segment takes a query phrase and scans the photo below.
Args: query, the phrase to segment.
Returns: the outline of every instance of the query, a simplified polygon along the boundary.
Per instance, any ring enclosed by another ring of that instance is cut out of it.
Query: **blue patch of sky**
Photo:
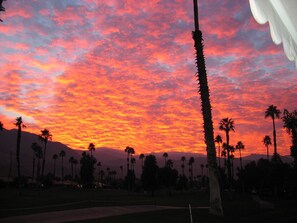
[[[18,112],[10,109],[8,109],[4,106],[0,106],[0,113],[7,117],[14,119],[17,117],[21,116],[20,115]],[[22,118],[24,122],[28,123],[32,123],[32,124],[36,123],[35,119],[33,117],[27,116],[22,115]]]

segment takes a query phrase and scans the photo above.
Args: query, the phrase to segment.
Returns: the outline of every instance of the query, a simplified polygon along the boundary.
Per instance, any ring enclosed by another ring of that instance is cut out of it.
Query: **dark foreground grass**
[[[22,189],[22,195],[20,196],[17,189],[5,188],[0,189],[0,218],[5,217],[38,213],[43,212],[56,211],[72,209],[93,207],[108,206],[146,205],[154,205],[173,206],[186,207],[189,203],[193,206],[208,206],[208,197],[207,193],[190,192],[184,193],[179,192],[172,195],[166,195],[166,193],[160,193],[153,197],[142,193],[133,193],[121,190],[86,190],[74,188],[58,187],[54,187],[49,189]]]
[[[160,193],[153,197],[142,193],[130,193],[126,191],[116,190],[84,190],[80,189],[59,187],[55,187],[48,189],[23,189],[20,197],[17,189],[4,188],[0,189],[0,218],[12,216],[32,214],[44,212],[59,211],[73,209],[104,206],[148,205],[160,205],[169,206],[188,207],[189,203],[193,207],[201,207],[208,206],[209,200],[207,192],[178,192],[174,193],[170,196],[165,193]],[[251,195],[232,193],[224,193],[222,196],[224,211],[224,217],[218,217],[208,214],[208,210],[204,209],[192,209],[194,223],[213,222],[226,222],[230,223],[235,222],[268,222],[272,223],[276,222],[293,223],[297,223],[297,203],[296,199],[281,198],[275,199],[269,199],[269,202],[274,203],[275,209],[266,209],[260,208],[259,204],[253,200]],[[138,213],[92,220],[82,222],[97,222],[110,223],[119,222],[123,223],[127,222],[131,223],[136,222],[144,223],[149,222],[155,223],[164,222],[176,223],[174,222],[190,222],[189,212],[188,208],[185,209],[156,211],[152,212]]]
[[[297,210],[296,201],[289,201],[285,206],[283,200],[281,201],[282,205],[278,205],[279,202],[276,202],[277,206],[273,209],[263,209],[251,200],[249,201],[244,198],[240,200],[237,199],[241,196],[235,196],[230,199],[230,197],[224,198],[225,202],[224,207],[225,212],[224,217],[220,217],[209,214],[208,210],[204,209],[192,209],[192,217],[193,223],[264,223],[297,223]],[[140,223],[162,223],[166,222],[173,223],[190,223],[190,215],[188,209],[182,209],[180,210],[167,210],[151,212],[124,215],[105,218],[82,221],[78,221],[74,223],[77,223]]]
[[[99,219],[95,219],[84,221],[78,221],[74,223],[93,223],[91,222],[98,223],[137,223],[141,222],[142,223],[185,223],[190,222],[190,218],[189,211],[190,210],[184,209],[182,210],[170,210],[150,212],[133,214],[118,216],[106,218]],[[194,223],[199,222],[199,223],[208,222],[214,222],[218,223],[223,222],[223,218],[211,215],[209,215],[207,210],[193,210],[192,217]]]

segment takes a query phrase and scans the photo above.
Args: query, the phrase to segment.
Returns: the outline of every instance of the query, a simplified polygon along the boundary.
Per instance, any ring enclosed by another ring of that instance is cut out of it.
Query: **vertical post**
[[[191,208],[191,204],[189,204],[189,208],[190,218],[190,222],[193,223],[192,214]]]

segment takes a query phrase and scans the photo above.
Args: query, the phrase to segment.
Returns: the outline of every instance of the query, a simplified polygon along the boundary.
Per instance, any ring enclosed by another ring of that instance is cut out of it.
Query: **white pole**
[[[193,223],[192,214],[191,207],[190,203],[189,205],[190,219],[191,223]]]

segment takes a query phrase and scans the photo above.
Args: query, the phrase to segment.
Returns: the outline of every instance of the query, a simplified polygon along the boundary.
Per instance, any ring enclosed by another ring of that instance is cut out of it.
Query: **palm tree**
[[[95,144],[91,143],[90,143],[88,147],[88,149],[91,153],[91,160],[93,158],[92,153],[94,150],[95,152]]]
[[[121,178],[123,178],[123,166],[122,165],[118,168],[120,168],[121,174]]]
[[[191,181],[193,181],[193,165],[195,161],[194,157],[190,157],[189,161],[188,162],[189,167],[190,177]]]
[[[71,176],[73,181],[73,171],[74,167],[73,169],[74,163],[74,159],[75,161],[74,157],[70,157],[69,160],[69,162],[71,166]]]
[[[15,124],[18,128],[17,137],[17,141],[16,156],[17,164],[18,176],[19,188],[20,186],[20,178],[21,174],[20,169],[21,169],[20,164],[20,149],[21,139],[22,127],[27,127],[23,124],[22,117],[17,117],[16,120]]]
[[[75,169],[75,178],[77,178],[77,168],[78,160],[76,159],[75,158],[73,162]]]
[[[217,135],[215,139],[215,143],[219,144],[218,145],[218,165],[220,169],[220,160],[221,156],[220,158],[221,154],[220,149],[222,142],[222,137],[219,135]]]
[[[139,159],[141,160],[141,165],[143,169],[145,155],[142,153],[139,155]]]
[[[284,109],[283,115],[282,119],[284,123],[283,127],[286,129],[289,135],[292,135],[292,143],[293,145],[297,145],[297,110],[294,110],[294,111],[290,113],[287,109]]]
[[[201,171],[201,175],[204,176],[203,169],[204,171],[204,164],[202,164],[200,165]]]
[[[3,124],[0,120],[0,129],[1,131],[5,128],[3,128]]]
[[[52,158],[54,161],[54,166],[53,171],[54,179],[56,175],[55,176],[56,170],[56,160],[58,159],[58,155],[56,154],[54,154]]]
[[[194,17],[195,31],[192,32],[192,36],[194,40],[195,44],[196,54],[196,63],[198,71],[197,76],[199,84],[199,91],[201,98],[202,111],[203,119],[204,135],[206,144],[207,154],[207,160],[209,167],[209,175],[210,197],[210,213],[218,215],[223,215],[223,211],[221,203],[221,199],[219,181],[219,176],[217,168],[216,157],[216,152],[214,140],[214,132],[213,127],[211,107],[209,91],[203,49],[203,43],[202,33],[199,29],[198,9],[198,5],[197,0],[193,0],[194,6]]]
[[[43,157],[43,153],[42,148],[40,145],[37,149],[36,153],[37,163],[37,178],[41,177],[40,176],[41,167],[40,166],[40,161]]]
[[[184,165],[186,160],[185,156],[183,156],[181,157],[182,165],[181,164],[182,172],[183,177],[184,175],[184,169],[185,165]]]
[[[127,152],[127,176],[130,169],[129,167],[130,165],[131,159],[133,154],[135,154],[135,150],[131,147],[127,146],[125,150],[123,151]]]
[[[173,168],[173,160],[169,159],[168,159],[166,163],[166,167],[171,168],[169,169]]]
[[[59,154],[60,158],[61,156],[61,161],[62,167],[61,165],[62,169],[62,183],[63,185],[64,174],[63,159],[66,155],[65,151],[63,150],[61,150]]]
[[[131,147],[127,146],[124,151],[127,152],[127,176],[129,172],[130,157],[130,155]]]
[[[133,156],[131,159],[131,169],[134,173],[134,168],[136,161],[136,160]]]
[[[42,149],[35,141],[33,144],[32,142],[31,148],[33,152],[33,159],[32,174],[32,181],[34,180],[35,172],[35,168],[36,156],[36,152],[37,154],[38,150],[42,150]]]
[[[281,114],[280,110],[277,109],[277,106],[271,105],[266,109],[265,114],[265,118],[270,117],[272,118],[273,126],[273,132],[274,148],[274,156],[278,155],[277,154],[277,150],[276,135],[275,121],[276,117],[278,120],[280,117],[280,112]]]
[[[294,111],[290,113],[287,109],[284,109],[284,111],[282,119],[284,123],[283,127],[286,128],[287,131],[289,135],[292,135],[292,142],[291,151],[291,155],[294,159],[294,163],[296,170],[297,168],[297,110],[294,110]]]
[[[245,148],[244,144],[240,141],[238,142],[237,143],[237,144],[235,148],[235,149],[239,151],[240,159],[240,167],[242,171],[242,163],[241,150],[243,150]]]
[[[267,151],[267,160],[269,160],[269,145],[272,145],[270,136],[266,135],[263,139],[263,142],[266,147]]]
[[[164,162],[164,166],[166,166],[166,162],[168,157],[168,153],[166,151],[164,154],[163,152]]]
[[[41,134],[38,136],[40,141],[42,141],[44,144],[43,160],[42,165],[42,176],[44,175],[45,163],[46,158],[46,154],[47,144],[48,140],[52,140],[52,135],[49,130],[45,128],[44,130],[41,130]]]
[[[230,120],[227,116],[227,118],[222,119],[219,124],[219,130],[224,131],[225,131],[226,135],[226,144],[224,148],[226,152],[227,158],[227,171],[228,175],[229,183],[231,183],[231,159],[230,155],[231,157],[230,151],[231,153],[231,148],[229,144],[229,135],[230,131],[235,131],[234,128],[234,122],[230,117]]]

